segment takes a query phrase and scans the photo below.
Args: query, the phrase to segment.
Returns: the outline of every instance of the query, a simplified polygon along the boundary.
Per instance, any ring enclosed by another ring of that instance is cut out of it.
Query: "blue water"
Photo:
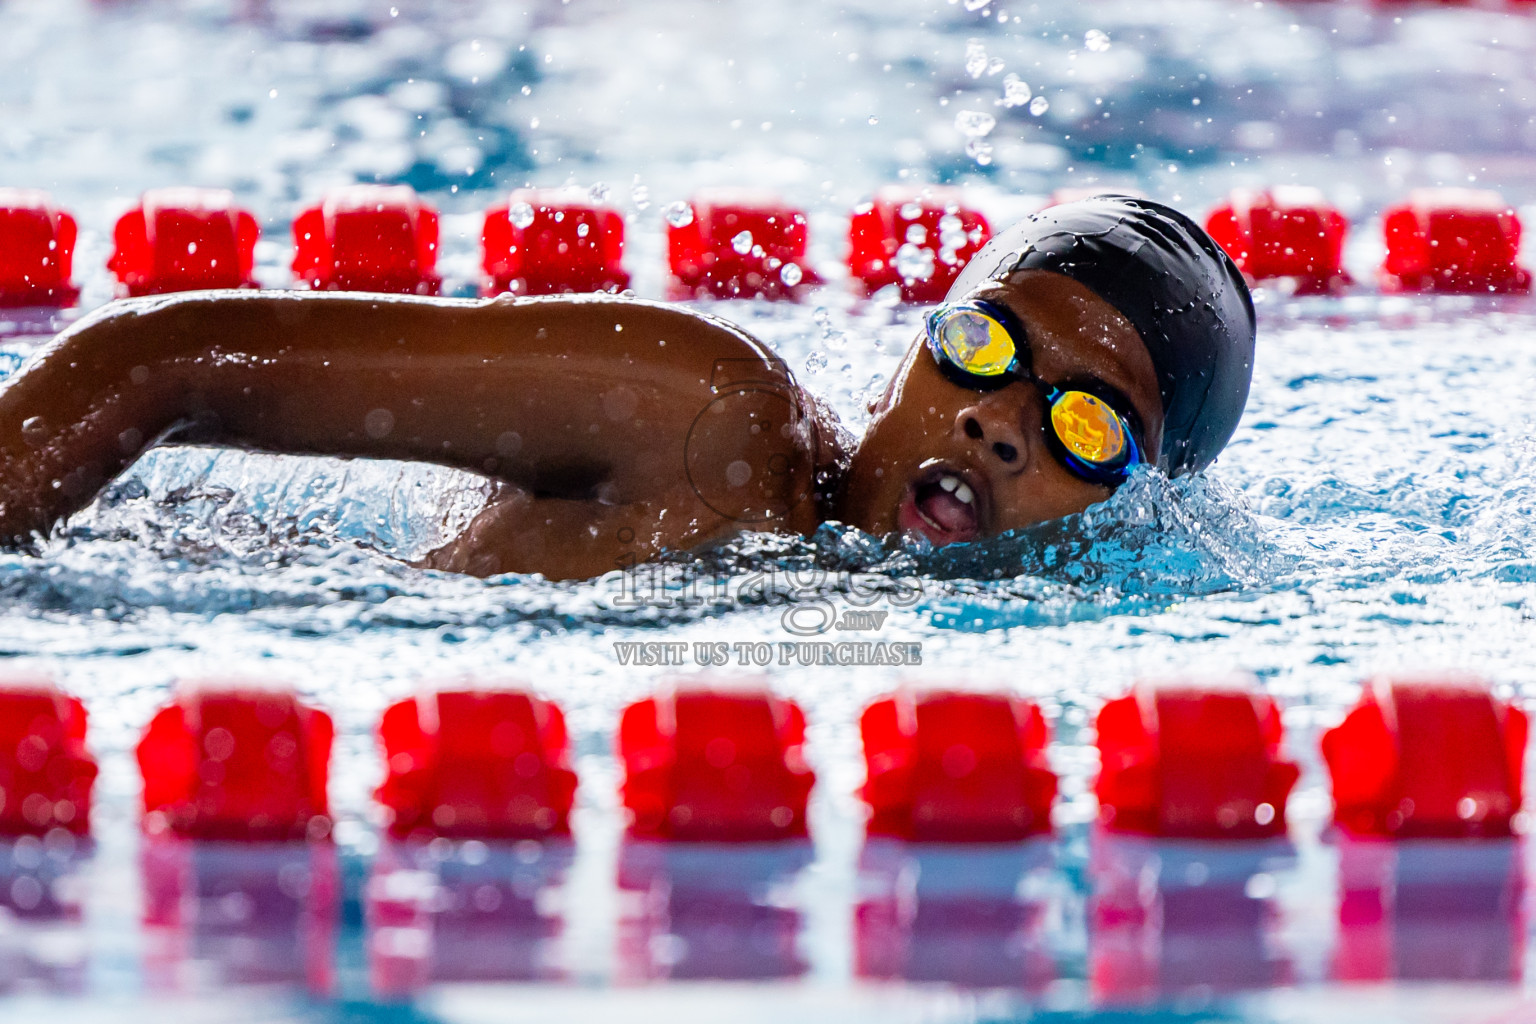
[[[0,184],[47,187],[82,220],[78,277],[86,309],[109,299],[109,226],[144,188],[181,183],[228,187],[264,221],[257,276],[283,287],[289,220],[331,184],[409,181],[443,210],[445,289],[473,291],[480,212],[512,186],[574,184],[605,195],[626,214],[636,291],[662,293],[662,209],[706,184],[772,187],[809,210],[814,259],[832,281],[804,305],[708,304],[771,343],[853,429],[917,328],[917,312],[848,296],[836,267],[846,211],[886,181],[952,181],[999,224],[1063,186],[1130,186],[1201,213],[1233,185],[1319,184],[1357,222],[1346,257],[1361,289],[1337,300],[1259,294],[1261,337],[1250,406],[1229,450],[1201,479],[1172,481],[1144,472],[1089,514],[965,551],[928,552],[830,528],[811,539],[754,537],[637,573],[578,584],[428,574],[402,565],[474,514],[485,483],[444,469],[169,448],[149,455],[35,555],[0,555],[0,648],[16,672],[42,670],[85,699],[103,772],[94,852],[16,845],[0,895],[0,1009],[7,1019],[145,1020],[173,1010],[190,1021],[777,1020],[900,1021],[1524,1019],[1527,978],[1519,846],[1407,849],[1397,857],[1319,839],[1329,811],[1315,743],[1376,672],[1459,670],[1490,677],[1505,697],[1531,697],[1536,304],[1526,299],[1383,298],[1371,290],[1382,206],[1418,184],[1497,186],[1517,206],[1535,201],[1536,20],[1488,10],[1230,2],[897,2],[453,3],[0,0]],[[610,745],[618,710],[681,670],[621,666],[613,644],[639,639],[780,644],[814,607],[840,616],[873,594],[889,615],[873,638],[922,645],[921,669],[734,667],[801,701],[811,721],[813,847],[669,855],[622,842]],[[1115,843],[1093,833],[1091,715],[1137,678],[1252,673],[1283,705],[1290,754],[1304,764],[1288,846],[1240,851]],[[146,849],[138,836],[132,744],[177,678],[285,678],[337,717],[334,852]],[[414,856],[379,844],[368,796],[381,771],[370,733],[383,706],[420,686],[467,677],[529,683],[567,709],[583,778],[572,848],[455,847]],[[998,852],[860,849],[856,715],[869,700],[904,680],[1014,690],[1039,699],[1056,732],[1050,757],[1063,779],[1056,840]],[[1340,926],[1342,880],[1360,877],[1396,907],[1386,930]],[[13,317],[0,324],[0,370],[8,373],[57,322]],[[969,151],[954,121],[962,109],[994,113],[999,124]],[[996,106],[1013,74],[1048,108]],[[886,920],[884,946],[857,928]],[[383,963],[416,965],[386,985]],[[168,891],[178,915],[150,914]]]

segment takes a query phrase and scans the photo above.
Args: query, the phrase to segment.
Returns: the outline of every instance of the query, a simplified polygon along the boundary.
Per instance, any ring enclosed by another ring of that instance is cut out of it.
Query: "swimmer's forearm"
[[[690,421],[712,401],[713,369],[718,362],[751,363],[755,379],[783,374],[778,362],[730,326],[655,303],[590,299],[492,302],[400,300],[377,296],[276,293],[204,293],[111,304],[65,333],[0,389],[0,536],[14,540],[42,531],[91,500],[97,490],[167,429],[190,422],[200,440],[284,452],[426,460],[500,476],[545,493],[572,493],[608,488],[602,498],[621,501],[659,475],[677,474]]]
[[[0,388],[0,543],[22,543],[34,534],[46,534],[56,522],[89,502],[98,490],[178,418],[176,398],[166,390],[166,379],[152,380],[130,350],[110,344],[116,339],[110,317],[97,315],[79,323],[78,329],[56,340],[38,354]]]

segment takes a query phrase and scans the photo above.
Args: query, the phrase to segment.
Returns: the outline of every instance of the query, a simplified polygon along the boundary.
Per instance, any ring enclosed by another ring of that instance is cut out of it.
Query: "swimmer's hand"
[[[530,514],[535,500],[526,490],[504,483],[498,483],[487,504],[458,536],[413,564],[420,568],[486,577],[517,570],[510,567],[532,559],[518,558],[518,537],[531,532]],[[538,538],[534,532],[530,540]]]

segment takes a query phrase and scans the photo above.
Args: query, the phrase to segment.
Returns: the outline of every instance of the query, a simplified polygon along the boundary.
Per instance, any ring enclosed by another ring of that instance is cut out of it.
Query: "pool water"
[[[442,210],[445,290],[472,295],[482,210],[523,183],[593,187],[625,212],[635,291],[661,296],[663,208],[706,184],[770,187],[809,211],[813,258],[832,280],[803,304],[701,303],[770,342],[853,429],[917,329],[920,311],[851,296],[837,268],[848,210],[884,182],[956,182],[997,225],[1035,207],[1056,187],[1132,187],[1201,215],[1234,185],[1314,183],[1356,221],[1346,259],[1360,286],[1346,297],[1301,299],[1264,289],[1252,399],[1233,444],[1202,478],[1170,482],[1146,471],[1084,516],[959,553],[899,546],[830,527],[810,540],[754,536],[695,557],[578,584],[426,574],[399,562],[452,532],[484,500],[484,481],[442,469],[173,448],[152,452],[36,554],[0,556],[0,647],[17,673],[46,672],[86,701],[102,773],[94,850],[18,841],[0,856],[0,1011],[9,1019],[248,1021],[766,1020],[1509,1020],[1529,1018],[1523,843],[1378,847],[1333,839],[1316,741],[1378,672],[1470,671],[1528,699],[1536,594],[1535,304],[1522,297],[1384,297],[1373,290],[1381,207],[1420,184],[1495,186],[1516,206],[1536,201],[1536,20],[1495,10],[1348,3],[1128,2],[670,2],[444,3],[0,0],[0,185],[44,186],[79,217],[82,309],[109,300],[109,226],[145,187],[226,186],[264,222],[257,276],[284,287],[291,216],[331,186],[361,180],[411,183]],[[614,645],[643,640],[785,643],[796,608],[854,609],[855,573],[886,579],[878,640],[921,644],[922,667],[730,666],[801,702],[810,720],[813,843],[771,848],[660,848],[623,839],[611,745],[619,710],[684,670],[623,665]],[[1288,752],[1304,766],[1285,844],[1238,846],[1137,842],[1094,832],[1092,716],[1138,678],[1223,676],[1251,672],[1284,708]],[[257,850],[148,842],[139,835],[134,742],[177,678],[287,679],[337,718],[334,848]],[[381,844],[370,794],[382,771],[372,734],[382,708],[421,686],[463,679],[524,681],[566,709],[582,779],[572,845]],[[862,844],[857,713],[902,680],[1024,692],[1046,710],[1062,789],[1055,838],[1003,849],[907,848]],[[0,368],[11,371],[63,318],[1,316]],[[996,114],[985,151],[954,127],[962,109]],[[995,105],[1014,74],[1046,108]]]

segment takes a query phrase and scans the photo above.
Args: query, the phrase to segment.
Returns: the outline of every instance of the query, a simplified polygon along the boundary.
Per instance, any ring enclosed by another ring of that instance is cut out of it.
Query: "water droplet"
[[[793,288],[803,281],[803,273],[796,263],[785,263],[780,272],[780,278],[783,284],[787,287]]]
[[[955,126],[963,135],[973,138],[978,138],[984,136],[993,130],[997,119],[992,115],[981,111],[961,110],[955,117]]]
[[[599,182],[591,186],[588,193],[590,200],[595,204],[600,204],[604,203],[608,200],[611,190],[607,183]]]
[[[978,78],[986,71],[988,64],[988,57],[983,43],[977,39],[972,39],[967,42],[964,67],[968,75],[973,78]]]
[[[1017,74],[1010,74],[1004,78],[1004,93],[1002,101],[1003,105],[1010,108],[1025,105],[1030,99],[1032,94],[1029,85],[1018,78]]]
[[[1042,95],[1033,97],[1029,105],[1029,112],[1033,115],[1039,117],[1048,111],[1050,105],[1047,99]]]
[[[1084,39],[1084,44],[1089,51],[1102,52],[1110,48],[1111,42],[1109,37],[1103,30],[1093,29],[1086,32]]]
[[[920,224],[910,224],[906,231],[904,241],[919,245],[925,244],[927,240],[927,228]]]
[[[818,374],[826,368],[828,360],[825,354],[818,351],[812,351],[806,358],[805,365],[807,372],[811,374]]]
[[[904,280],[915,281],[925,281],[931,278],[934,270],[935,259],[932,250],[909,242],[901,246],[896,252],[895,265],[898,273]]]
[[[986,7],[992,0],[964,0],[964,6],[967,11],[977,11]]]
[[[946,214],[939,221],[939,236],[941,248],[952,252],[964,248],[967,242],[967,237],[962,220],[959,216],[952,214]]]
[[[631,198],[636,208],[640,210],[648,209],[650,203],[648,186],[637,184],[631,189]]]
[[[532,225],[535,219],[535,211],[529,203],[520,201],[510,207],[509,213],[512,224],[520,229],[525,229]]]
[[[590,226],[586,223],[582,223],[577,226],[577,236],[580,238],[586,238],[590,232]]]
[[[899,209],[900,216],[905,220],[915,220],[919,218],[923,211],[922,205],[917,202],[913,201],[904,203]]]
[[[872,126],[877,125],[879,120],[877,116],[871,114],[868,119],[868,124]]]
[[[999,58],[993,58],[988,65],[987,70],[988,75],[994,75],[1000,72],[1004,69],[1005,65],[1004,61]]]
[[[731,244],[734,251],[739,254],[745,255],[751,251],[753,247],[753,238],[750,231],[743,230],[731,239]]]
[[[992,162],[992,145],[980,138],[973,138],[966,144],[966,153],[980,165],[985,166]]]
[[[682,201],[678,201],[670,204],[665,208],[664,215],[668,224],[675,228],[682,228],[692,223],[694,219],[694,213],[690,204]]]

